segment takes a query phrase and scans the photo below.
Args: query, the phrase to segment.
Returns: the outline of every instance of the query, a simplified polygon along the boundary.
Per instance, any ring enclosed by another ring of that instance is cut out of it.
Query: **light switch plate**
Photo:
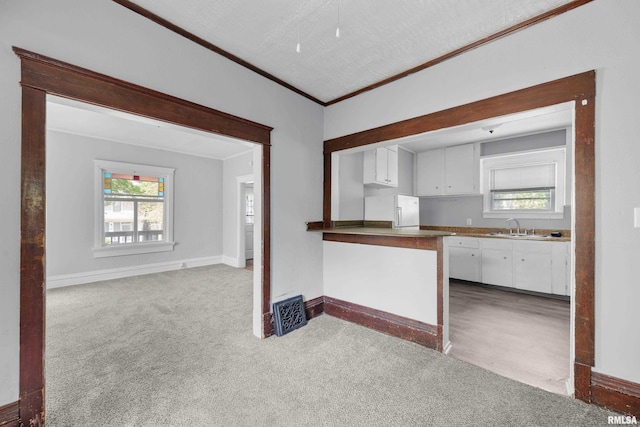
[[[635,209],[634,207],[634,227],[636,228],[640,228],[640,207],[636,207]]]

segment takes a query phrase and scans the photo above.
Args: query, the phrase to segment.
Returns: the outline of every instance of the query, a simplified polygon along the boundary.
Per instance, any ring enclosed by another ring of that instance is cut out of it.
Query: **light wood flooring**
[[[483,287],[451,279],[449,303],[450,309],[450,340],[452,344],[450,356],[479,366],[503,376],[559,394],[567,395],[566,384],[570,371],[570,302]]]

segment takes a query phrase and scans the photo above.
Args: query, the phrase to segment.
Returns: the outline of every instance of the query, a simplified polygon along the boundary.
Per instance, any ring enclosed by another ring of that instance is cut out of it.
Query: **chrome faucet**
[[[517,219],[513,218],[510,218],[506,220],[507,226],[508,229],[509,227],[509,234],[513,234],[513,229],[509,226],[511,222],[515,222],[516,226],[516,235],[519,235],[520,233],[520,225]]]

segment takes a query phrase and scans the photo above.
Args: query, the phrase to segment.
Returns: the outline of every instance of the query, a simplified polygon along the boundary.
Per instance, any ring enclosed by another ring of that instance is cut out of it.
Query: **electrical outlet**
[[[466,221],[466,225],[471,226],[472,224],[472,220],[471,218],[467,218]]]

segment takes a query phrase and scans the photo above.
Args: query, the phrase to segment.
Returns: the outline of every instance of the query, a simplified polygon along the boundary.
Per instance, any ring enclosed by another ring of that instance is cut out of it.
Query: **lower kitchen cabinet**
[[[449,240],[449,269],[450,277],[458,279],[479,282],[481,281],[481,259],[479,245],[479,239],[475,238],[459,237],[451,237]]]
[[[455,236],[448,238],[449,254],[449,269],[451,278],[550,294],[563,295],[570,295],[569,242],[557,242],[522,240],[514,240],[506,238],[475,238]]]
[[[526,290],[545,293],[552,293],[552,284],[551,280],[552,262],[551,245],[556,243],[520,242],[515,242],[513,254],[514,256],[514,281],[513,286],[518,289]]]
[[[482,244],[482,256],[481,260],[482,270],[482,283],[503,286],[513,286],[513,251],[512,242],[507,240],[491,239],[483,239]]]

